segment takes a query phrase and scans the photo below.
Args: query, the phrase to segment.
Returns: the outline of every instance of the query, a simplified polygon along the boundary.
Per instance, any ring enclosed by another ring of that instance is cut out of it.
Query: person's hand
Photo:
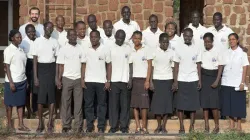
[[[172,92],[176,92],[178,89],[178,82],[177,81],[173,83],[172,87],[171,91],[172,89]]]
[[[239,89],[241,91],[245,90],[244,89],[244,84],[240,84]]]
[[[39,87],[39,82],[38,78],[34,78],[34,83],[36,87]]]
[[[145,81],[144,85],[144,89],[147,90],[149,89],[150,85],[151,84],[147,81]]]
[[[62,81],[58,79],[57,82],[57,88],[60,89],[62,88]]]
[[[199,79],[197,89],[200,90],[201,90],[202,86],[201,81]]]
[[[13,93],[16,92],[16,88],[13,82],[10,83],[10,88]]]
[[[154,86],[153,82],[150,82],[150,87],[148,88],[152,91],[154,91]]]
[[[128,89],[131,89],[132,87],[132,79],[129,79],[127,86]]]
[[[82,88],[87,89],[87,88],[85,84],[85,80],[81,80],[81,82]]]
[[[216,81],[210,86],[213,88],[217,88],[219,82],[217,81]]]
[[[110,91],[111,90],[110,87],[110,82],[106,82],[104,88],[104,90]]]

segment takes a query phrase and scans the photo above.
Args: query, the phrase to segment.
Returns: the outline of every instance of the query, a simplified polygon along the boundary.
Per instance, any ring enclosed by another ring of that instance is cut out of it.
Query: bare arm
[[[87,88],[85,84],[85,73],[86,67],[86,63],[82,63],[81,72],[81,80],[82,88]]]
[[[150,83],[152,68],[152,60],[147,60],[148,66],[147,71],[147,75],[144,85],[145,90],[148,90],[150,87]]]
[[[112,68],[112,64],[111,63],[107,63],[106,65],[107,77],[106,76],[108,82],[109,81],[111,80]]]
[[[243,66],[243,70],[241,83],[246,83],[246,79],[244,78],[246,78],[247,70],[247,66]]]
[[[199,78],[198,85],[197,89],[198,87],[198,90],[200,90],[202,86],[201,79],[201,62],[198,62],[197,65],[198,76]]]
[[[37,71],[38,72],[37,68],[38,58],[37,56],[33,56],[33,70],[34,74],[33,72],[34,78],[34,82],[35,86],[39,86],[38,77]]]
[[[9,64],[5,64],[5,68],[8,79],[9,79],[9,83],[14,83],[11,75],[10,69],[10,65]]]
[[[133,72],[133,65],[131,62],[129,65],[129,79],[128,83],[127,88],[130,89],[132,88],[132,84]]]

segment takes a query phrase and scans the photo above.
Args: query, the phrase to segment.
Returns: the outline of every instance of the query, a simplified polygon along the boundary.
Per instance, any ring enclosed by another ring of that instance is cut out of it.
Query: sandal
[[[161,127],[157,127],[154,132],[155,134],[159,134],[161,131],[162,130]]]
[[[209,127],[205,127],[204,133],[208,134],[210,131]]]
[[[12,127],[7,127],[7,132],[14,133],[16,132],[16,129]]]
[[[212,132],[214,134],[218,134],[219,132],[219,127],[215,128],[214,128]]]
[[[29,128],[23,125],[24,126],[19,127],[18,130],[21,131],[27,132],[31,131]]]
[[[42,133],[44,131],[44,127],[38,127],[36,131],[38,133]]]
[[[140,134],[141,133],[141,129],[140,128],[136,128],[135,134]]]
[[[141,131],[142,134],[149,134],[149,133],[146,128],[142,128]]]
[[[184,130],[179,130],[179,134],[185,134],[185,130],[183,129]]]
[[[47,131],[49,134],[53,133],[54,129],[54,125],[52,123],[51,125],[47,124]]]
[[[165,129],[166,128],[162,129],[161,133],[162,131],[162,134],[167,134],[169,132]]]

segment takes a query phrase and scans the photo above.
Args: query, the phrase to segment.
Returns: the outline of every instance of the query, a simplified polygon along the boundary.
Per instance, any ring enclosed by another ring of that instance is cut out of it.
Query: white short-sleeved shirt
[[[77,38],[77,44],[78,44],[83,48],[89,48],[87,47],[91,46],[90,38],[87,36],[86,35],[83,39]]]
[[[229,34],[233,33],[233,31],[225,25],[223,25],[223,28],[218,31],[216,30],[214,26],[208,28],[208,32],[209,32],[213,33],[214,37],[214,46],[218,47],[222,53],[223,52],[224,52],[228,50],[230,46],[229,45],[228,38]]]
[[[101,43],[107,48],[109,48],[114,45],[115,41],[114,35],[110,36],[112,37],[107,37],[106,35],[102,38],[101,39]]]
[[[28,36],[25,36],[25,37],[22,41],[20,45],[20,49],[21,47],[23,49],[25,53],[27,58],[32,59],[33,59],[33,55],[32,52],[33,54],[34,45],[34,41],[29,39]]]
[[[206,50],[206,49],[202,51],[202,62],[201,67],[208,70],[217,70],[219,65],[224,65],[223,59],[223,55],[220,52],[218,48],[214,47],[212,49],[208,50]]]
[[[147,29],[142,32],[143,36],[143,38],[142,42],[144,45],[149,47],[150,48],[155,48],[159,46],[159,37],[161,33],[164,33],[158,28],[156,32],[154,34],[150,29],[150,27],[147,28]]]
[[[86,63],[85,78],[85,82],[89,82],[104,83],[107,81],[106,76],[106,63],[110,63],[110,50],[101,44],[96,50],[92,48],[92,46],[87,47],[89,48],[84,49],[83,58],[83,63]]]
[[[142,78],[146,78],[147,76],[148,64],[147,60],[152,60],[152,54],[151,49],[150,49],[146,46],[142,46],[141,48],[136,51],[135,48],[132,48],[132,50],[130,58],[129,63],[133,63],[133,77]]]
[[[111,59],[112,69],[111,82],[123,82],[127,83],[129,80],[129,59],[131,52],[131,47],[129,45],[125,44],[124,44],[121,46],[118,45],[114,43],[113,44],[110,48]]]
[[[81,78],[81,65],[82,61],[83,49],[80,45],[76,44],[75,46],[71,45],[68,42],[66,45],[62,46],[58,54],[57,61],[56,63],[59,64],[64,64],[64,68],[63,77],[66,77],[70,79],[75,80]]]
[[[169,39],[170,46],[169,46],[174,52],[176,49],[176,48],[180,47],[180,46],[184,41],[181,39],[182,38],[177,35],[175,35],[174,38],[173,37],[170,41]]]
[[[191,22],[188,26],[189,29],[190,27],[193,31],[193,38],[194,44],[198,46],[199,47],[201,47],[201,50],[205,50],[204,42],[203,38],[204,34],[208,32],[208,29],[200,24],[199,24],[198,28],[194,27]],[[182,32],[181,37],[183,40],[183,34]]]
[[[23,50],[22,48],[18,48],[12,44],[10,44],[4,51],[4,63],[10,65],[10,71],[13,82],[21,82],[27,79],[26,78],[25,72],[27,59],[26,55]],[[9,80],[7,76],[7,74],[5,74],[5,82],[9,82]]]
[[[249,64],[247,53],[243,52],[243,51],[239,46],[236,50],[228,49],[226,53],[224,53],[224,57],[223,58],[225,62],[224,71],[223,70],[221,85],[233,87],[239,87],[241,83],[242,79],[243,68],[244,66],[248,66]]]
[[[36,33],[36,37],[39,37],[44,35],[44,26],[41,24],[37,24],[33,26],[35,26]],[[25,25],[20,26],[19,30],[20,34],[21,32],[22,38],[25,38],[26,35],[25,28],[28,24],[32,24],[28,22],[29,23],[23,24]]]
[[[153,68],[154,66],[153,73],[153,79],[158,80],[168,80],[173,79],[173,72],[172,68],[173,64],[174,52],[173,50],[169,48],[165,51],[163,50],[158,46],[155,50],[152,55],[153,61]]]
[[[174,62],[178,62],[179,64],[179,70],[178,77],[178,81],[187,82],[192,82],[197,81],[199,80],[197,67],[197,63],[200,62],[201,62],[201,53],[200,48],[196,46],[193,44],[189,46],[183,43],[182,43],[180,47],[175,51]]]
[[[103,28],[102,28],[98,26],[97,25],[97,29],[100,33],[100,37],[103,38],[105,35]],[[92,30],[89,26],[86,32],[86,35],[90,37],[90,34]]]
[[[128,24],[123,22],[123,21],[122,17],[119,21],[114,24],[114,30],[115,32],[120,29],[124,30],[126,34],[126,37],[125,42],[128,43],[129,43],[133,34],[133,32],[138,31],[136,30],[140,31],[140,27],[136,21],[130,20],[130,23]]]
[[[55,38],[58,42],[60,46],[60,49],[63,45],[64,46],[68,43],[67,34],[66,30],[64,30],[61,32],[60,32],[56,29],[55,28],[51,35],[51,37]]]
[[[52,63],[56,61],[56,57],[58,53],[59,49],[59,44],[57,40],[51,37],[48,39],[46,39],[46,38],[42,36],[38,38],[34,41],[34,44],[35,48],[34,46],[33,56],[37,56],[38,58],[38,62],[41,63]]]

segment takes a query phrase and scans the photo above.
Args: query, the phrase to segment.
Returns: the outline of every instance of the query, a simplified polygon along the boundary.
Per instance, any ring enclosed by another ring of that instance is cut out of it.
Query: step
[[[169,133],[172,134],[177,134],[179,130],[179,121],[177,120],[168,120],[166,127]],[[24,119],[24,124],[29,128],[32,130],[31,133],[35,133],[36,128],[37,130],[38,123],[38,119]],[[152,119],[150,120],[148,120],[148,129],[149,133],[153,134],[154,131],[157,126],[157,121]],[[227,120],[220,120],[220,132],[223,132],[228,131],[229,123],[229,121]],[[61,121],[60,119],[56,119],[54,122],[54,132],[57,133],[61,133],[62,128]],[[195,123],[195,130],[198,131],[203,131],[204,129],[204,121],[202,120],[196,120]],[[249,133],[250,133],[250,122],[243,121],[242,126],[243,131]],[[130,133],[134,133],[135,129],[135,120],[131,120],[130,123],[129,129]],[[190,122],[188,119],[184,119],[184,124],[186,132],[188,132]],[[18,119],[13,119],[13,126],[16,128],[18,128]],[[210,131],[212,131],[214,127],[214,123],[213,120],[209,120],[210,127]],[[109,128],[108,121],[106,126],[105,131],[108,132]],[[6,125],[7,120],[5,118],[2,123]],[[84,131],[86,128],[86,120],[84,120]],[[45,127],[48,121],[46,118],[44,125],[45,123]],[[94,122],[95,127],[97,126],[97,121]],[[96,130],[97,132],[97,128],[95,128],[95,132]]]

